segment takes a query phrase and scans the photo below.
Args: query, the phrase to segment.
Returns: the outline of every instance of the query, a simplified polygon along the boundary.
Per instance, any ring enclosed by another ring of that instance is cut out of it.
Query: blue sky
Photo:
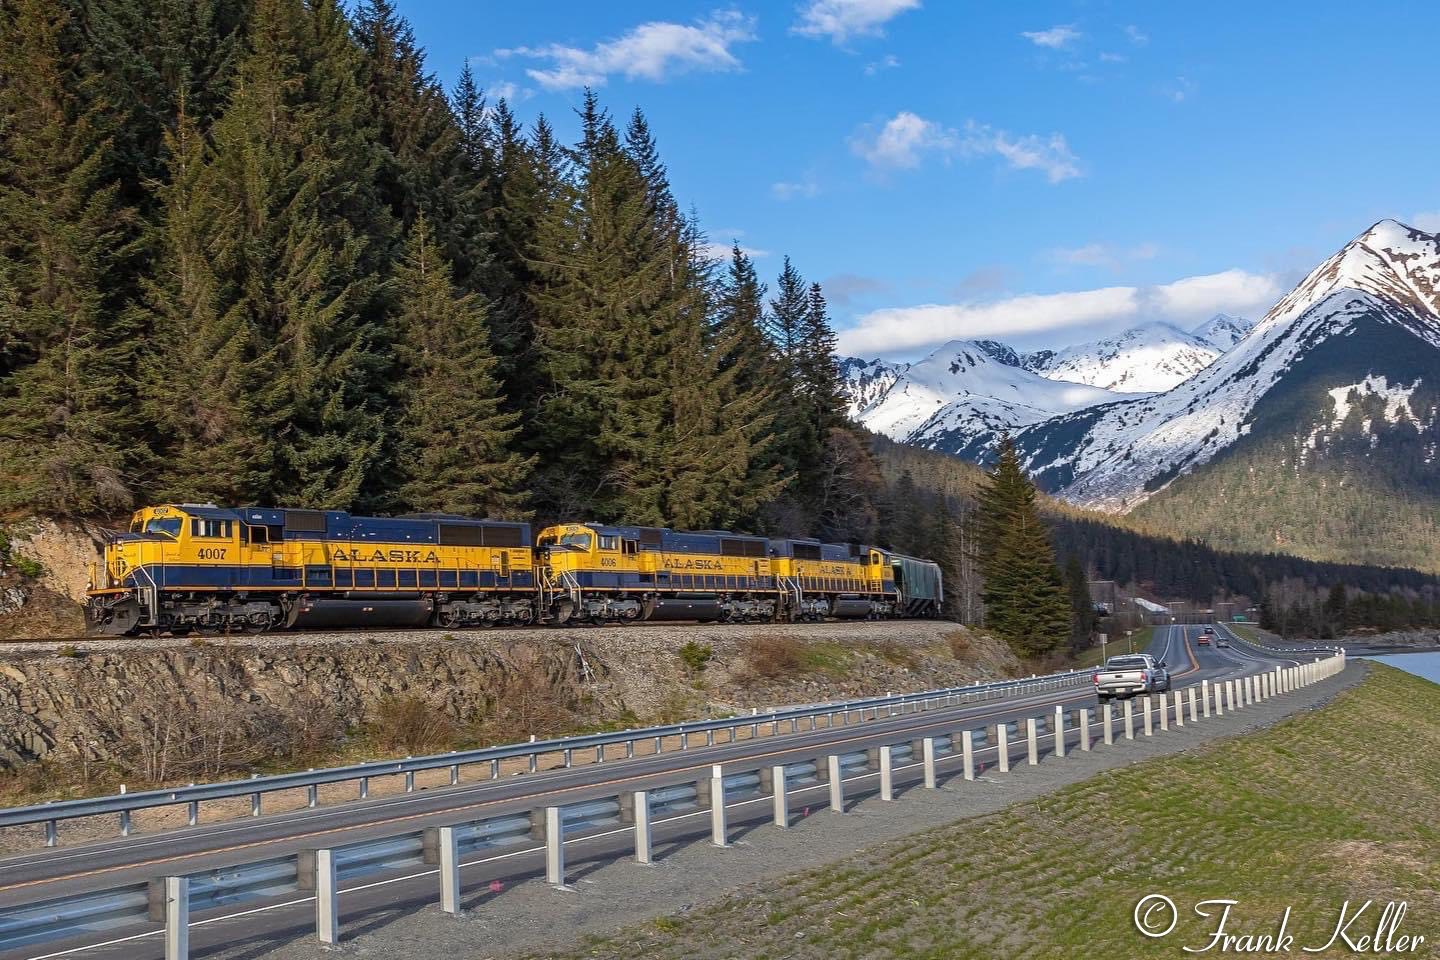
[[[696,207],[712,242],[752,249],[763,276],[774,277],[784,253],[828,292],[844,352],[910,358],[955,337],[995,337],[1025,348],[1060,346],[1154,319],[1192,326],[1218,310],[1257,318],[1298,276],[1380,218],[1440,231],[1440,124],[1434,122],[1440,4],[1154,2],[964,3],[923,0],[802,0],[793,3],[399,1],[447,89],[466,60],[491,94],[503,94],[526,122],[543,112],[569,140],[583,84],[595,86],[608,109],[622,120],[638,104],[651,121],[681,204]]]

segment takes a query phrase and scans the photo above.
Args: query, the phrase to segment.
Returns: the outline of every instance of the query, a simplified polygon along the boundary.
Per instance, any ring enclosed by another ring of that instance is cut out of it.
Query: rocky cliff
[[[195,645],[185,641],[89,641],[73,644],[12,644],[0,649],[0,769],[21,769],[40,759],[91,769],[117,769],[140,781],[215,774],[244,767],[243,758],[274,761],[303,749],[339,749],[346,738],[404,716],[385,705],[420,704],[446,727],[445,746],[560,732],[606,724],[634,725],[786,704],[924,688],[1011,675],[1020,667],[1003,645],[947,622],[894,622],[748,626],[691,626],[495,631],[443,635],[432,632],[252,638]]]

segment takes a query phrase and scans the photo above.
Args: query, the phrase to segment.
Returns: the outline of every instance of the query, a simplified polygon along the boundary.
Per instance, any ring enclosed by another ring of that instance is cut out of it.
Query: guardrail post
[[[893,772],[893,757],[890,745],[882,745],[878,749],[880,792],[880,798],[884,801],[894,801]]]
[[[1087,752],[1091,750],[1090,735],[1089,731],[1090,727],[1090,710],[1087,708],[1080,708],[1078,712],[1078,718],[1080,739],[1079,741],[1080,749]]]
[[[1274,670],[1274,678],[1277,694],[1282,694],[1286,693],[1284,679],[1284,668],[1280,666],[1276,666]]]
[[[1213,689],[1214,701],[1214,713],[1216,717],[1223,717],[1225,712],[1224,705],[1224,695],[1225,685],[1223,681],[1217,681]]]
[[[967,781],[973,781],[975,777],[973,731],[968,729],[961,732],[963,779]]]
[[[165,925],[165,960],[189,960],[189,878],[182,876],[168,876],[163,878],[163,918]]]
[[[314,809],[318,804],[318,785],[312,784],[307,787],[307,806]]]
[[[842,777],[842,770],[839,754],[830,754],[825,758],[828,778],[829,808],[833,813],[845,814],[844,795],[844,785]]]
[[[1055,756],[1062,758],[1066,755],[1065,730],[1065,711],[1063,705],[1056,705],[1055,710],[1054,732],[1055,746]]]
[[[251,795],[251,817],[259,817],[262,813],[262,793],[256,792]],[[250,779],[258,779],[259,774],[251,774]]]
[[[369,794],[369,777],[363,776],[359,778],[358,787],[358,798],[362,800],[367,799]]]
[[[1114,744],[1113,723],[1113,706],[1108,700],[1101,705],[1102,723],[1102,735],[1103,743],[1108,746]]]
[[[546,850],[545,860],[546,866],[546,882],[557,889],[565,889],[565,870],[564,837],[562,810],[559,806],[546,806],[544,810],[544,827]]]
[[[460,866],[458,844],[455,827],[450,826],[441,826],[435,830],[441,898],[441,911],[456,917],[462,913],[461,906]]]
[[[1198,722],[1197,715],[1197,708],[1195,690],[1194,686],[1187,689],[1187,699],[1189,715],[1189,721],[1193,724]]]
[[[315,849],[313,853],[313,886],[315,894],[315,909],[316,935],[321,943],[330,944],[338,943],[339,936],[337,879],[334,851],[330,849]]]
[[[997,761],[1000,772],[1009,772],[1010,768],[1009,760],[1008,723],[1001,721],[996,724]]]
[[[709,788],[711,823],[711,844],[720,847],[728,847],[725,801],[725,790],[722,765],[714,764],[711,768]]]
[[[132,828],[131,815],[130,809],[125,809],[120,812],[119,817],[119,828],[122,837],[129,837]],[[123,795],[127,793],[127,785],[122,783],[119,787],[119,794]]]
[[[1211,717],[1211,709],[1210,680],[1202,680],[1200,698],[1203,710],[1203,716],[1207,719]]]
[[[1182,727],[1185,725],[1184,710],[1184,700],[1180,691],[1173,691],[1173,697],[1175,726]]]
[[[1142,706],[1144,734],[1147,737],[1153,736],[1152,698],[1147,694],[1142,700]]]
[[[1159,717],[1159,724],[1161,731],[1169,731],[1169,701],[1170,699],[1168,691],[1162,691],[1159,695],[1159,705],[1158,709]]]
[[[1038,749],[1037,718],[1031,717],[1026,719],[1027,749],[1028,765],[1038,765]]]
[[[924,771],[924,786],[928,789],[937,789],[935,737],[924,737],[921,742]]]
[[[635,861],[640,864],[651,865],[653,861],[651,826],[651,815],[647,790],[637,790],[632,792],[632,809],[634,821]]]
[[[789,814],[786,775],[786,768],[784,764],[775,764],[770,767],[770,784],[772,796],[773,823],[783,828],[789,828]]]
[[[1123,730],[1125,740],[1134,740],[1133,705],[1133,700],[1128,698],[1123,701]]]

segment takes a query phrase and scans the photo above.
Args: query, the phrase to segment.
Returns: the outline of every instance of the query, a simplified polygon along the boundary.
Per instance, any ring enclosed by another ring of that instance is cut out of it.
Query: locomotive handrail
[[[1092,671],[1087,668],[1016,680],[942,688],[922,692],[847,700],[771,711],[763,713],[537,741],[415,757],[197,785],[0,809],[0,828],[39,824],[83,817],[116,814],[124,815],[136,810],[281,791],[363,779],[555,753],[641,740],[685,735],[765,723],[776,723],[850,711],[906,705],[939,698],[1000,691],[1052,683],[1060,687],[1089,683]]]

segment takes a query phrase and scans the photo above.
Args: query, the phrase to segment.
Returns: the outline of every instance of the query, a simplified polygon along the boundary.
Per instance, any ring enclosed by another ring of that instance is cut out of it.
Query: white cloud
[[[1117,268],[1126,263],[1155,259],[1159,252],[1159,246],[1148,242],[1125,248],[1116,248],[1102,243],[1093,243],[1071,248],[1059,248],[1049,251],[1049,258],[1060,265]]]
[[[771,185],[771,191],[773,196],[782,201],[798,198],[812,198],[820,193],[820,187],[813,175],[807,173],[800,181],[784,181],[776,182]]]
[[[1145,33],[1134,24],[1125,26],[1124,31],[1129,40],[1136,46],[1142,46],[1148,44],[1149,40],[1149,35]]]
[[[704,245],[700,248],[701,254],[708,259],[730,261],[734,244],[730,243],[711,242]],[[740,250],[748,257],[753,260],[770,256],[770,251],[740,245]]]
[[[1256,317],[1274,303],[1283,291],[1275,276],[1254,274],[1238,269],[1215,274],[1186,278],[1168,284],[1146,287],[1122,286],[1040,295],[1019,295],[990,302],[926,305],[880,309],[860,316],[857,326],[839,333],[839,352],[848,355],[894,354],[937,346],[950,340],[993,337],[1013,338],[1097,324],[1165,320],[1186,326],[1220,312]]]
[[[827,36],[838,45],[853,36],[882,36],[884,24],[899,14],[920,7],[920,0],[811,0],[798,10],[799,20],[790,28],[793,33],[808,36]]]
[[[822,287],[829,302],[838,306],[848,305],[856,298],[889,292],[892,288],[889,282],[878,278],[852,273],[842,273],[826,277],[822,282]]]
[[[1101,52],[1099,55],[1099,61],[1106,63],[1124,63],[1129,60],[1125,55],[1111,52]]]
[[[1159,319],[1173,319],[1179,321],[1205,319],[1217,312],[1254,316],[1270,307],[1284,293],[1280,280],[1273,275],[1251,273],[1237,268],[1223,272],[1186,278],[1167,284],[1143,289],[1140,294],[1146,310],[1160,314]]]
[[[488,99],[493,102],[503,99],[510,103],[514,103],[528,99],[534,95],[535,91],[530,88],[520,87],[511,81],[496,81],[485,87],[485,92]]]
[[[1440,233],[1440,210],[1428,212],[1420,212],[1413,215],[1410,222],[1411,226],[1428,233]]]
[[[729,71],[742,66],[730,47],[755,39],[754,20],[735,11],[719,11],[691,25],[656,20],[642,24],[613,40],[602,42],[587,50],[559,44],[496,50],[497,58],[517,57],[551,61],[550,67],[527,69],[526,74],[548,91],[602,85],[613,75],[659,82],[674,74],[692,71]]]
[[[873,166],[879,168],[911,169],[918,166],[924,153],[937,151],[943,153],[956,149],[960,142],[955,131],[923,118],[910,111],[902,111],[884,124],[880,131],[872,136],[869,131],[851,138],[851,149]]]
[[[900,111],[877,131],[867,125],[850,138],[851,150],[878,170],[912,169],[919,166],[926,155],[997,156],[1013,169],[1037,169],[1043,171],[1051,184],[1082,175],[1076,159],[1063,135],[1056,133],[1046,137],[1035,135],[1016,135],[968,120],[963,132],[924,118],[910,111]]]
[[[979,155],[994,154],[1003,158],[1010,167],[1017,169],[1037,169],[1044,172],[1049,182],[1054,183],[1081,176],[1081,170],[1063,135],[1054,132],[1048,138],[1037,135],[1013,136],[1007,132],[971,122],[967,124],[963,145],[966,153]]]
[[[1072,25],[1058,25],[1047,30],[1031,32],[1024,32],[1020,35],[1036,45],[1053,49],[1062,49],[1082,36],[1081,32]]]
[[[866,64],[864,71],[865,76],[872,76],[884,70],[896,68],[900,65],[900,60],[894,54],[888,54],[879,60]]]

